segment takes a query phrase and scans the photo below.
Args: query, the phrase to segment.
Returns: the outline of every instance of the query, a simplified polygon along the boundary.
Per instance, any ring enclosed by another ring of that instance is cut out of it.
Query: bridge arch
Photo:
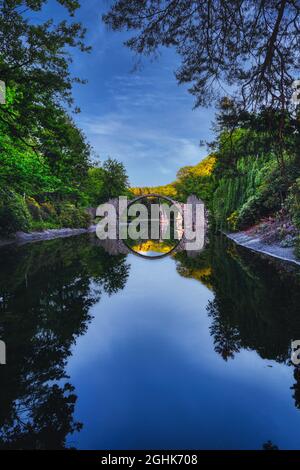
[[[159,199],[163,199],[177,206],[181,206],[179,207],[183,208],[183,203],[181,203],[173,199],[168,196],[163,195],[156,193],[146,193],[148,194],[141,195],[136,197],[128,202],[128,207],[133,204],[139,201],[140,200],[150,197],[154,197]]]

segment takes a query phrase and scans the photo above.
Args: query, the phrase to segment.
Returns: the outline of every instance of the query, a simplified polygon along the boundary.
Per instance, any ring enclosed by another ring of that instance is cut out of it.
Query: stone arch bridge
[[[185,204],[190,204],[192,207],[192,225],[196,224],[196,208],[197,204],[203,204],[203,202],[193,195],[189,196],[186,203],[182,203],[172,198],[155,193],[143,194],[127,201],[127,208],[134,204],[146,198],[154,198],[158,200],[158,204],[162,207],[159,212],[160,225],[164,223],[164,217],[165,217],[163,205],[164,202],[175,206],[178,210],[178,218],[176,222],[182,226],[182,218],[184,226],[184,210]],[[104,240],[101,240],[94,236],[93,243],[103,247],[110,255],[127,254],[132,253],[132,251],[121,239],[113,240],[108,239]],[[183,233],[180,241],[173,251],[174,253],[178,252],[185,251],[186,241]],[[119,214],[119,198],[115,198],[107,201],[114,206],[118,216]],[[96,217],[96,208],[90,208],[88,211],[90,215],[94,218]],[[196,256],[200,251],[188,251],[187,253],[190,258]],[[207,215],[205,212],[205,230],[207,227]]]

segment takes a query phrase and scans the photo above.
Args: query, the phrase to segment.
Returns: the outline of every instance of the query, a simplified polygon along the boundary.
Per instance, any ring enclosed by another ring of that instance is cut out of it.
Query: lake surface
[[[182,252],[158,260],[144,259],[133,254],[110,254],[90,235],[4,248],[0,249],[0,339],[6,342],[8,364],[0,366],[0,448],[155,449],[261,449],[268,441],[282,449],[300,449],[300,370],[290,363],[291,341],[300,338],[300,270],[261,257],[237,246],[221,237],[212,238],[206,248],[194,258]]]

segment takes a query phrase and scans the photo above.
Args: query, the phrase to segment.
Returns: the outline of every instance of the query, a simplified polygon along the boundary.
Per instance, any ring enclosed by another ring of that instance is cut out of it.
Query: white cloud
[[[111,156],[120,159],[127,166],[130,176],[136,174],[135,178],[130,177],[132,184],[155,185],[169,182],[175,178],[176,173],[180,166],[197,163],[205,153],[200,149],[197,136],[193,139],[174,135],[168,128],[162,128],[158,125],[151,127],[139,119],[134,120],[132,115],[122,117],[112,114],[94,118],[86,117],[80,122],[92,144],[102,159]]]

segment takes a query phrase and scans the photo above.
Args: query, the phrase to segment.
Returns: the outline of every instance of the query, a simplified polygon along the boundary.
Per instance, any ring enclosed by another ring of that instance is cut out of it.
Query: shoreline
[[[93,232],[97,229],[95,225],[91,225],[90,227],[86,228],[73,228],[52,229],[36,232],[28,232],[30,233],[22,232],[18,232],[11,238],[3,239],[5,238],[0,238],[0,248],[13,244],[22,245],[29,243],[43,241],[51,240],[59,238],[65,238],[84,234]]]
[[[259,237],[250,236],[244,232],[240,232],[236,233],[225,233],[226,236],[237,244],[253,251],[259,253],[287,262],[295,264],[300,267],[300,260],[297,259],[294,253],[294,248],[284,248],[279,245],[275,244],[270,245],[263,242],[261,240]]]
[[[276,244],[267,244],[261,241],[259,237],[250,236],[245,232],[230,233],[222,232],[226,237],[239,245],[261,254],[300,266],[300,260],[297,259],[293,252],[293,248],[284,248]],[[0,238],[0,248],[13,244],[22,245],[35,242],[44,241],[81,235],[87,233],[95,232],[97,226],[92,224],[89,228],[71,228],[53,229],[37,232],[31,232],[27,233],[23,232],[18,232],[11,238],[3,239],[5,238]]]

